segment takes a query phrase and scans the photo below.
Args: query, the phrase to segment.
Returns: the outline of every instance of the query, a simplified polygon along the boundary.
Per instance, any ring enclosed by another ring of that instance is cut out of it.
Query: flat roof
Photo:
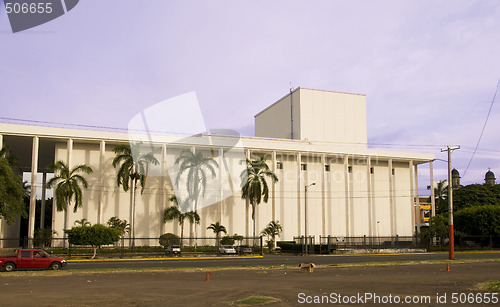
[[[365,96],[366,98],[366,94],[361,94],[345,92],[328,90],[318,89],[306,88],[300,87],[296,88],[292,90],[291,88],[290,92],[283,96],[275,102],[270,105],[255,115],[254,114],[254,118],[261,114],[275,105],[280,102],[291,94],[299,90],[304,90],[317,91],[335,93],[339,94],[354,95]]]
[[[99,142],[103,140],[109,143],[119,144],[129,142],[131,135],[149,141],[154,145],[170,144],[178,146],[198,145],[198,146],[230,148],[236,146],[264,152],[276,151],[293,153],[297,152],[314,154],[339,155],[348,155],[352,156],[390,158],[407,161],[412,160],[418,164],[435,160],[433,154],[389,151],[384,150],[368,149],[365,144],[355,144],[324,142],[316,142],[305,140],[299,140],[253,137],[246,137],[202,134],[197,136],[177,136],[136,133],[131,134],[122,132],[96,131],[66,128],[48,127],[0,123],[0,135],[22,137],[32,137],[36,136],[58,142],[63,142],[70,138],[78,142]]]

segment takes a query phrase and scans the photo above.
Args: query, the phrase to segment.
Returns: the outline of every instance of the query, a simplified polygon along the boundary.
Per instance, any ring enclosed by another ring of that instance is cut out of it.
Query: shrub
[[[455,228],[458,233],[473,236],[500,236],[500,205],[485,205],[483,206],[469,207],[456,212],[454,215],[455,223]]]
[[[170,245],[178,245],[180,244],[180,240],[178,236],[172,233],[164,233],[166,234],[162,234],[159,238],[159,244],[164,247],[166,247]]]
[[[301,252],[302,250],[302,246],[298,244],[297,244],[293,241],[278,241],[277,244],[277,246],[279,246],[282,252]]]
[[[235,240],[233,236],[224,236],[221,240],[221,245],[230,245],[230,246],[234,245]]]
[[[68,240],[70,244],[77,245],[89,245],[93,247],[94,251],[93,258],[95,258],[96,254],[97,248],[103,245],[107,245],[112,244],[120,240],[121,236],[121,231],[116,229],[99,224],[97,224],[90,226],[76,226],[69,229],[63,230],[68,236]]]
[[[43,248],[44,247],[50,247],[54,232],[49,228],[44,228],[46,229],[36,229],[35,231],[34,238],[34,242],[33,242],[35,246]]]

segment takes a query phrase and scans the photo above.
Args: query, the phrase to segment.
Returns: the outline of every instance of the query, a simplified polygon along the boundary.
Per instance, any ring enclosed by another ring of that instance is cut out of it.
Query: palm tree
[[[180,164],[175,184],[178,188],[180,178],[185,171],[188,171],[186,185],[189,197],[194,200],[194,211],[197,212],[197,204],[200,193],[204,196],[206,188],[207,177],[206,170],[208,170],[212,176],[212,179],[216,177],[215,168],[219,167],[218,163],[213,158],[204,156],[202,152],[198,150],[194,153],[190,150],[184,150],[176,160],[174,164]]]
[[[179,171],[176,177],[175,183],[178,188],[179,185],[179,181],[183,173],[187,170],[187,176],[186,185],[189,196],[189,199],[194,200],[194,212],[197,213],[199,194],[205,195],[207,176],[206,170],[211,174],[212,178],[216,177],[215,168],[219,167],[218,163],[213,158],[204,156],[202,152],[198,150],[194,152],[190,150],[183,150],[175,162],[175,164],[179,164]],[[194,231],[195,239],[197,231],[195,226]],[[196,240],[195,245],[196,247]]]
[[[163,219],[164,223],[177,219],[180,227],[181,227],[181,237],[180,235],[181,249],[183,246],[184,221],[186,217],[191,224],[200,224],[200,219],[199,215],[195,212],[191,211],[184,213],[178,208],[178,199],[173,195],[170,199],[170,201],[174,202],[174,205],[168,208],[164,212]]]
[[[122,187],[125,192],[129,191],[129,186],[131,186],[130,193],[131,191],[132,213],[132,228],[131,235],[133,247],[135,244],[135,221],[136,201],[137,183],[139,182],[141,186],[141,195],[143,194],[146,182],[147,175],[150,163],[156,165],[160,164],[152,152],[146,153],[141,153],[140,148],[143,142],[140,142],[129,145],[122,145],[116,146],[113,150],[116,155],[112,162],[113,167],[120,165],[117,175],[117,185]]]
[[[91,223],[84,218],[83,218],[79,220],[77,220],[73,223],[76,225],[85,226],[91,226]]]
[[[11,166],[11,168],[17,165],[18,161],[18,158],[14,156],[10,155],[10,150],[8,146],[3,146],[0,150],[0,158],[5,158],[10,166]]]
[[[437,213],[444,213],[448,211],[448,197],[447,180],[440,180],[442,181],[438,181],[436,187],[434,187],[435,204]],[[429,198],[429,203],[430,201],[430,196]]]
[[[218,247],[219,245],[220,233],[222,232],[227,235],[227,231],[225,227],[218,222],[215,223],[212,223],[208,228],[207,226],[207,230],[209,229],[213,230],[213,231],[216,236],[216,243]]]
[[[85,178],[77,173],[84,172],[82,173],[90,174],[93,172],[92,168],[84,164],[78,165],[71,169],[62,161],[57,161],[56,163],[47,167],[48,170],[58,174],[47,182],[47,188],[51,188],[55,187],[54,195],[55,193],[57,211],[65,211],[71,204],[74,200],[74,205],[73,212],[76,212],[78,208],[83,207],[83,194],[80,185],[85,189],[88,189],[88,184]]]
[[[242,191],[241,198],[249,201],[252,207],[253,231],[253,236],[255,239],[256,233],[255,208],[262,200],[267,203],[269,195],[269,188],[265,178],[269,176],[274,183],[278,182],[278,178],[271,170],[267,164],[265,156],[263,156],[256,160],[251,160],[249,159],[243,160],[247,166],[245,170],[240,174]]]
[[[271,237],[271,240],[267,241],[269,242],[269,247],[270,251],[274,248],[275,238],[277,236],[279,236],[282,231],[282,228],[278,221],[271,221],[267,226],[262,232],[261,234],[264,235]]]

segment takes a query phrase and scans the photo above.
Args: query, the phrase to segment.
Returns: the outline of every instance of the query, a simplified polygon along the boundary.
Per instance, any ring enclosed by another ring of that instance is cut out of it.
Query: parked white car
[[[225,245],[226,246],[220,246],[219,249],[219,253],[222,254],[236,254],[236,251],[234,247]]]

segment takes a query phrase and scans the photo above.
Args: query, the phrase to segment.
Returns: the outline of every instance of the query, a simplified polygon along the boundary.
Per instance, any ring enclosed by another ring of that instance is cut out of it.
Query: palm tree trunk
[[[197,244],[197,232],[196,221],[193,223],[194,231],[195,242],[194,247],[194,248],[196,252]],[[197,195],[195,201],[195,213],[197,213],[198,196],[200,195]]]
[[[183,246],[183,230],[184,222],[183,220],[180,224],[181,228],[180,247],[182,250]]]
[[[64,210],[64,229],[68,229],[68,225],[67,227],[68,221],[68,214],[69,200],[66,198],[65,197],[66,210]],[[67,247],[66,246],[66,240],[67,236],[65,232],[63,232],[63,248]]]
[[[137,184],[137,180],[134,180],[133,183],[133,196],[132,221],[132,247],[135,247],[135,231],[136,213],[136,196]]]
[[[252,204],[252,210],[253,226],[253,246],[255,246],[256,229],[256,225],[255,212],[255,204]]]

